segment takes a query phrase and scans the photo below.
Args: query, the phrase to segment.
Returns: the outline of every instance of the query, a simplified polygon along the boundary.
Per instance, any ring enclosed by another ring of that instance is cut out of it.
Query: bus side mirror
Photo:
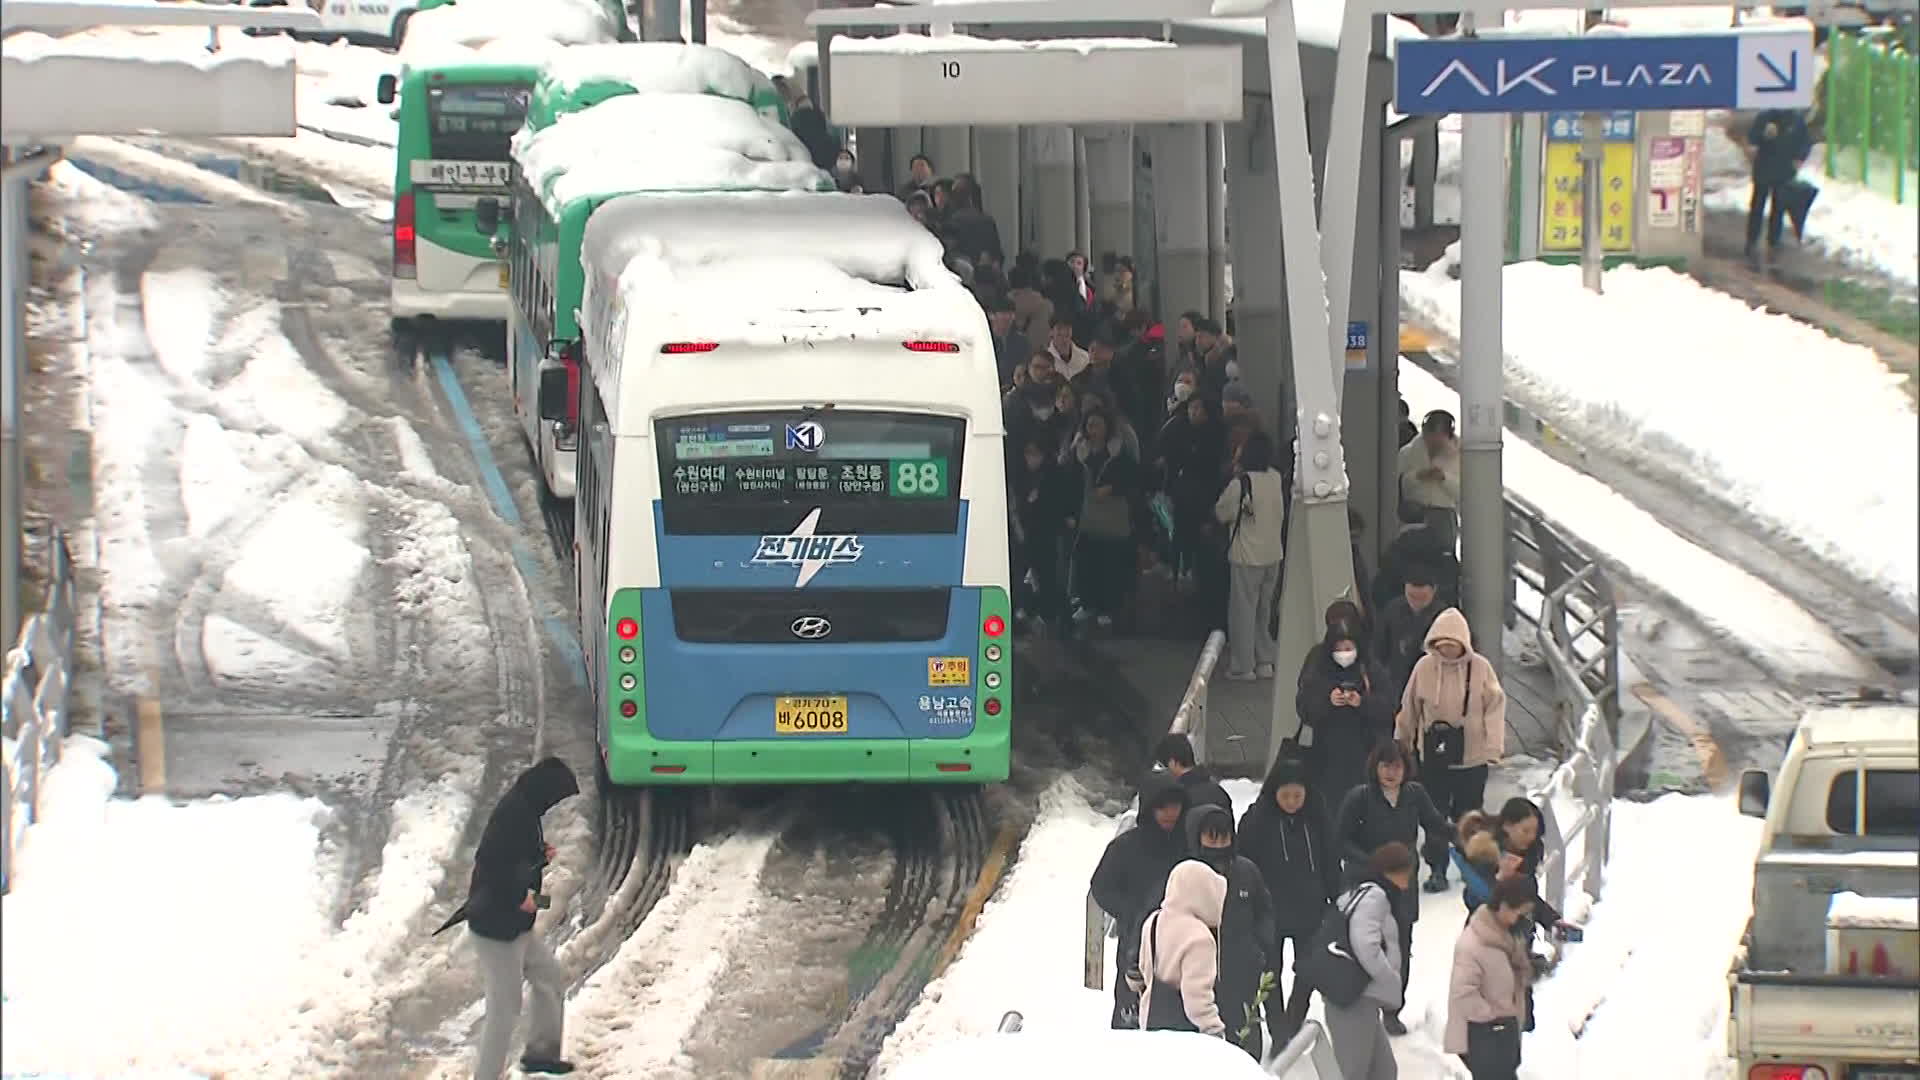
[[[540,366],[537,399],[537,408],[540,420],[565,422],[568,418],[569,380],[567,368],[549,362]]]
[[[1739,786],[1739,811],[1744,815],[1765,818],[1770,800],[1770,781],[1767,773],[1762,770],[1747,770],[1742,775]]]
[[[376,99],[379,104],[392,104],[397,98],[397,81],[395,76],[391,74],[384,74],[377,79],[376,90]]]
[[[475,204],[475,228],[480,234],[490,236],[496,232],[500,223],[500,204],[496,197],[486,196],[478,199]]]

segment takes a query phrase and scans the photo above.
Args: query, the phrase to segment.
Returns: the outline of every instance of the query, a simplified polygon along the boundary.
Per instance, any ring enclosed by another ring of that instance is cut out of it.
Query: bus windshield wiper
[[[796,425],[804,423],[822,414],[835,408],[835,403],[828,402],[823,404],[806,409],[795,423]]]

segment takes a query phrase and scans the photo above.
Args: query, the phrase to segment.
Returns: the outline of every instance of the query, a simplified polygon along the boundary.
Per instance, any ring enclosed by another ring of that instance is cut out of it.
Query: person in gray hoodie
[[[1383,1013],[1397,1012],[1404,1002],[1405,986],[1401,975],[1400,937],[1395,914],[1399,899],[1411,886],[1414,869],[1413,853],[1404,843],[1390,842],[1376,849],[1369,858],[1367,876],[1335,902],[1343,910],[1348,910],[1348,940],[1355,958],[1370,979],[1360,997],[1346,1006],[1324,1001],[1326,1027],[1342,1077],[1346,1080],[1397,1080],[1397,1067],[1383,1019]]]

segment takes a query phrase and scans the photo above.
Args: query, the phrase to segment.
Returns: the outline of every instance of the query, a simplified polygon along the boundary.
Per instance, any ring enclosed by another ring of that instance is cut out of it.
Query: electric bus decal
[[[757,551],[750,562],[760,565],[793,566],[799,568],[795,588],[804,588],[825,566],[849,564],[859,561],[865,550],[856,534],[815,534],[823,508],[815,507],[786,535],[760,535]]]

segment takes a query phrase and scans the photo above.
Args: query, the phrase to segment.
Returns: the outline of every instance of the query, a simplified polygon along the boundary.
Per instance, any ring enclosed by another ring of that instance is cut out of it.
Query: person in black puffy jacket
[[[1259,869],[1272,900],[1274,915],[1274,946],[1268,955],[1268,968],[1275,977],[1275,992],[1266,1005],[1267,1028],[1275,1047],[1284,1046],[1306,1021],[1312,988],[1296,981],[1290,998],[1280,993],[1279,971],[1287,941],[1291,941],[1296,972],[1301,949],[1307,947],[1322,922],[1328,904],[1341,890],[1341,853],[1333,841],[1327,812],[1321,800],[1309,789],[1306,772],[1298,762],[1282,756],[1268,772],[1259,797],[1240,820],[1238,850]]]
[[[1186,790],[1167,773],[1151,773],[1141,790],[1138,819],[1134,827],[1114,838],[1106,847],[1089,885],[1093,899],[1116,923],[1118,930],[1117,964],[1131,966],[1139,955],[1141,928],[1146,916],[1161,905],[1169,872],[1186,857],[1185,836],[1179,826],[1189,804]],[[1116,978],[1112,1027],[1118,1030],[1138,1029],[1139,995],[1124,978]]]
[[[572,770],[559,757],[547,757],[520,775],[495,807],[484,828],[475,853],[468,898],[435,933],[466,921],[485,980],[485,1015],[474,1075],[477,1080],[498,1080],[505,1072],[507,1057],[523,1001],[523,983],[532,988],[529,1030],[521,1068],[529,1073],[570,1073],[574,1067],[561,1058],[564,996],[568,978],[543,940],[533,930],[537,911],[544,905],[543,873],[556,851],[545,842],[540,817],[555,805],[580,791]]]
[[[1370,657],[1365,635],[1352,624],[1337,620],[1329,625],[1325,638],[1307,654],[1299,671],[1295,705],[1298,715],[1314,735],[1309,760],[1315,769],[1318,789],[1336,799],[1367,780],[1365,765],[1369,753],[1382,738],[1392,738],[1394,712],[1398,703],[1389,674]]]
[[[1262,1057],[1262,1034],[1257,993],[1264,974],[1274,967],[1274,910],[1268,887],[1258,866],[1239,850],[1230,806],[1209,804],[1194,806],[1186,816],[1187,856],[1205,863],[1226,879],[1227,889],[1218,932],[1219,947],[1215,999],[1226,1027],[1226,1038],[1258,1060]]]

